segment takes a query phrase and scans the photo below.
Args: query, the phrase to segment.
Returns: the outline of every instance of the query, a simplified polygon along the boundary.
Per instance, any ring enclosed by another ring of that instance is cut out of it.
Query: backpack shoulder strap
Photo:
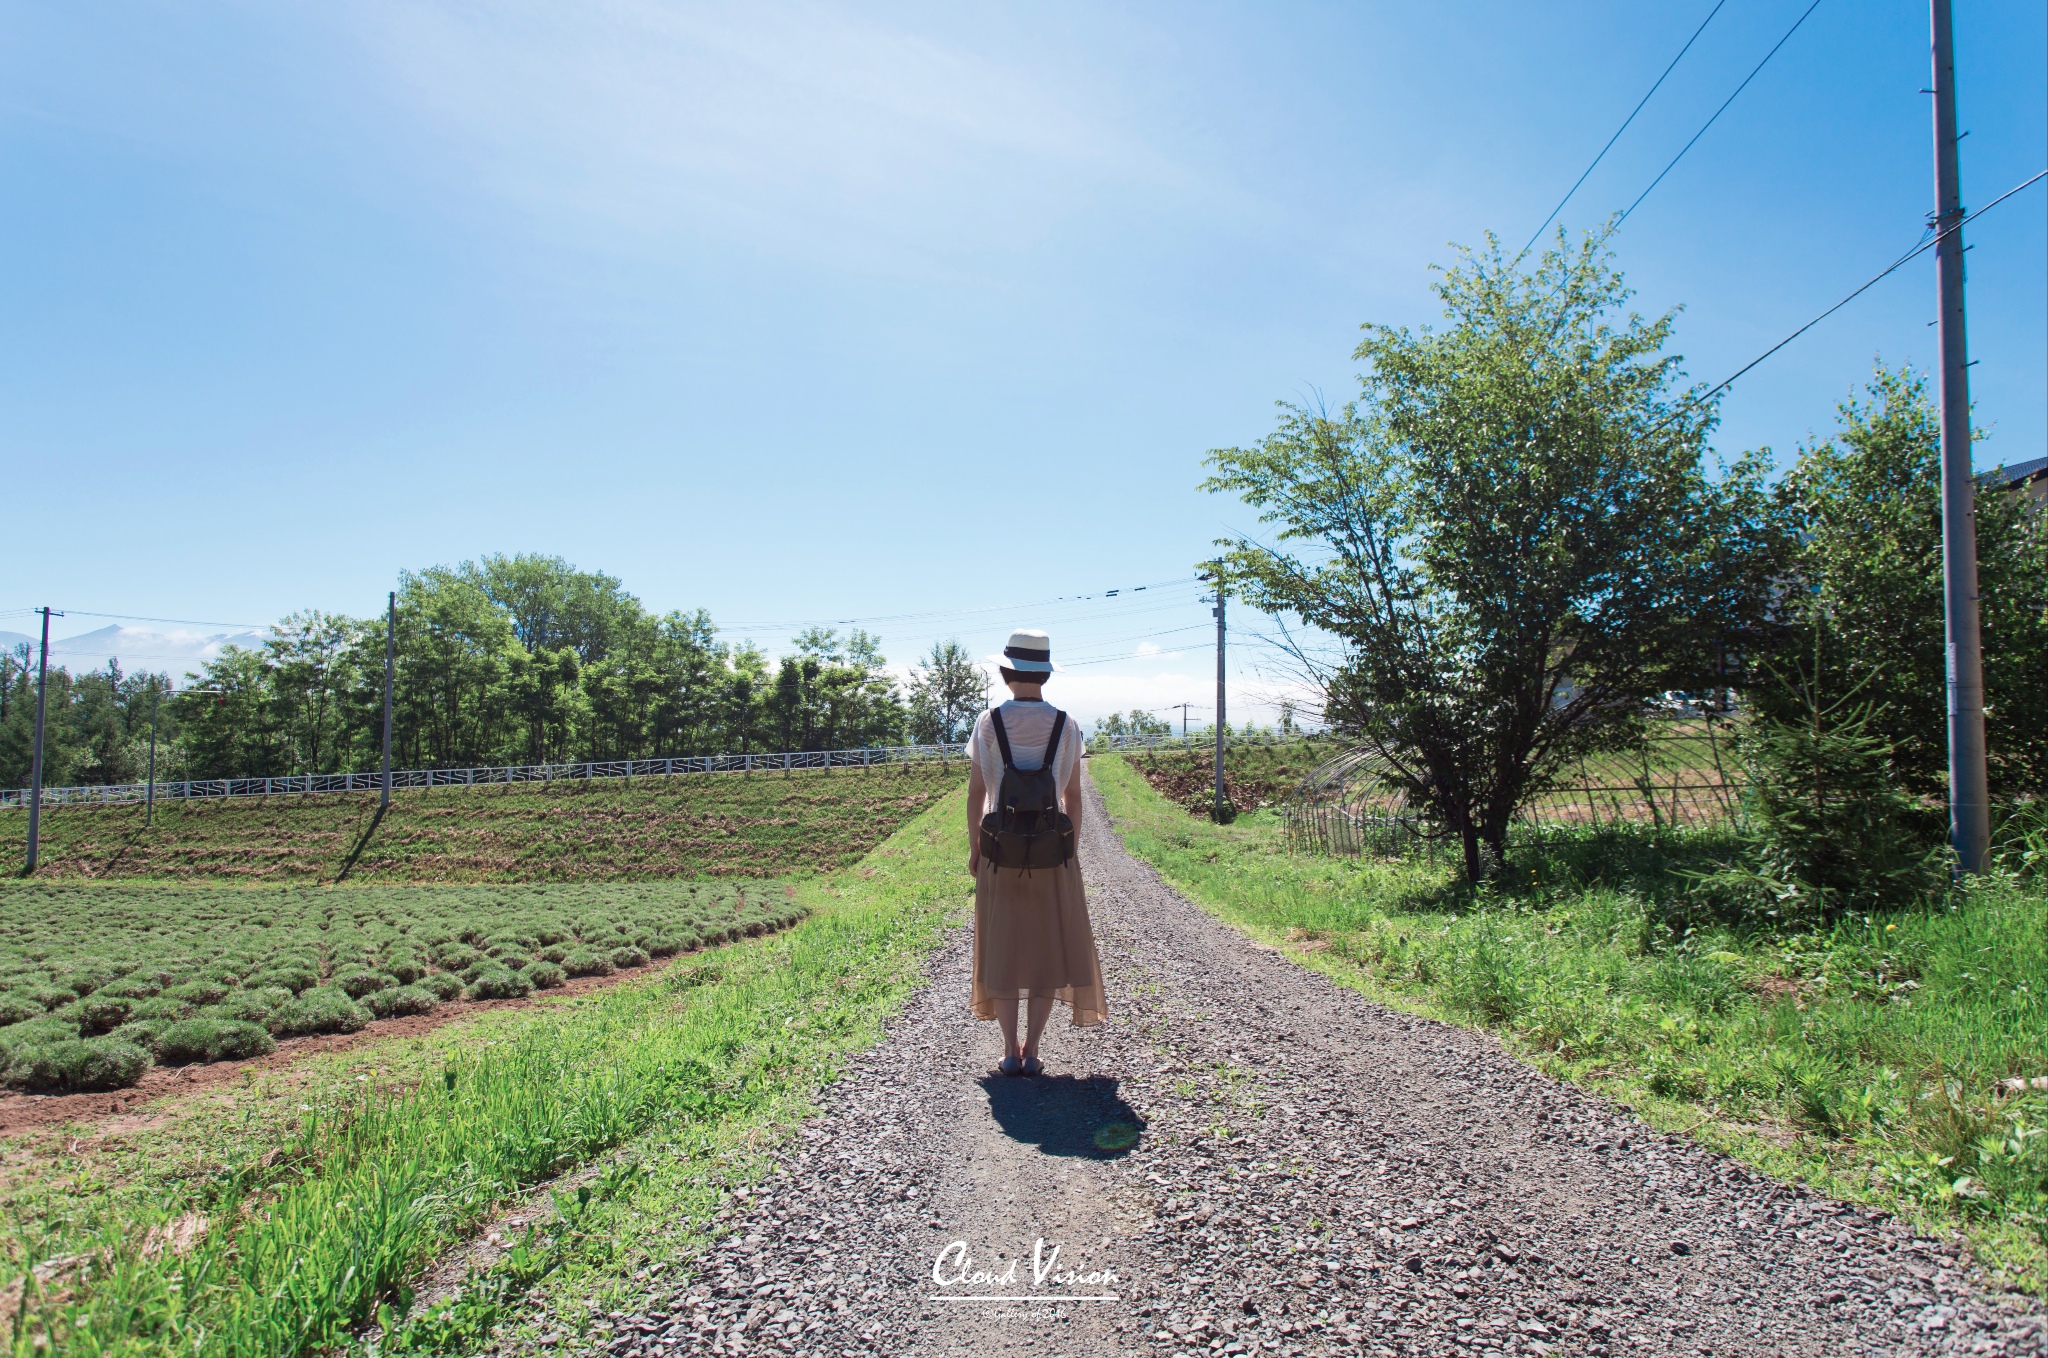
[[[1041,760],[1041,767],[1048,771],[1053,769],[1067,720],[1067,714],[1062,710],[1056,710],[1055,720]]]
[[[991,708],[990,713],[992,725],[1000,750],[1005,767],[1014,771],[1014,762],[1005,726],[999,709]]]

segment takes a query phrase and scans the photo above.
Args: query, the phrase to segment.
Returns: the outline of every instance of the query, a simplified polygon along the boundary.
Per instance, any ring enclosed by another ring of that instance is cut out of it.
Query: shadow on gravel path
[[[963,927],[929,960],[929,983],[821,1100],[821,1114],[774,1154],[774,1170],[730,1205],[711,1251],[648,1293],[607,1342],[615,1358],[1008,1358],[1509,1358],[1907,1358],[2044,1353],[2039,1317],[2025,1303],[1983,1295],[1953,1242],[1767,1178],[1688,1139],[1654,1132],[1623,1106],[1543,1076],[1488,1035],[1388,1011],[1263,947],[1198,908],[1125,851],[1090,780],[1080,856],[1110,1000],[1108,1022],[1073,1030],[1056,1011],[1042,1050],[1048,1077],[993,1077],[997,1032],[967,1013],[971,942]],[[1133,1143],[1120,1153],[1093,1140],[1110,1126]]]
[[[992,1073],[979,1081],[988,1098],[990,1112],[1004,1133],[1016,1141],[1033,1145],[1044,1155],[1115,1159],[1131,1153],[1145,1122],[1118,1094],[1119,1080],[1100,1074],[1082,1078],[1061,1074],[1018,1079]]]

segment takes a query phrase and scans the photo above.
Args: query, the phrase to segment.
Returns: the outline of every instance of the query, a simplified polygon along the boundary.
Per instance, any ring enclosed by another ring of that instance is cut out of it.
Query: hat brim
[[[1017,659],[1005,656],[1000,663],[1002,668],[1021,673],[1048,674],[1054,672],[1052,662]]]

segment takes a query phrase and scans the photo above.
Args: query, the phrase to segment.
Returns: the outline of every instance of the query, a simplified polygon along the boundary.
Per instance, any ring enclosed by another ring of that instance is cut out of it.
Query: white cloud
[[[1101,188],[1172,182],[1180,173],[1083,95],[968,48],[851,12],[792,0],[680,5],[638,0],[486,6],[407,0],[374,8],[364,37],[405,100],[459,150],[459,159],[487,190],[536,215],[659,240],[701,232],[766,250],[869,264],[895,246],[899,268],[913,258],[957,253],[960,243],[1020,247]]]

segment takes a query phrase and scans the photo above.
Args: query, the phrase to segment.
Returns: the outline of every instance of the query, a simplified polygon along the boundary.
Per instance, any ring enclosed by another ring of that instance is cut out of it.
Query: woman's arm
[[[1078,750],[1062,797],[1073,827],[1075,847],[1079,849],[1083,819],[1081,790],[1082,768],[1081,754]]]
[[[970,874],[978,874],[979,858],[979,835],[981,815],[986,796],[985,783],[978,763],[971,763],[967,803],[967,831],[970,851],[968,863]]]

